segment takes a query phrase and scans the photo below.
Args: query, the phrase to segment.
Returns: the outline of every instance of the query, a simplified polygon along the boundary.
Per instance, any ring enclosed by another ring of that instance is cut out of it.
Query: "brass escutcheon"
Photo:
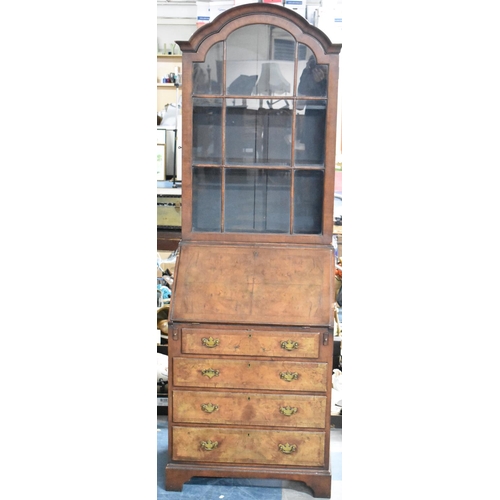
[[[211,403],[206,403],[208,404],[202,404],[201,406],[202,410],[208,413],[211,413],[219,409],[218,405],[215,405]]]
[[[215,376],[219,376],[220,373],[219,370],[215,370],[211,368],[203,370],[201,372],[202,375],[206,376],[211,379],[212,378]]]
[[[210,440],[206,441],[203,441],[200,443],[202,448],[206,451],[211,451],[218,447],[218,442],[216,441],[213,442]]]
[[[298,373],[294,372],[293,373],[289,372],[281,372],[280,374],[280,378],[288,382],[290,382],[293,380],[297,380],[298,378]]]
[[[287,407],[280,407],[280,413],[281,413],[286,416],[290,416],[296,413],[298,409],[295,407],[285,406]]]
[[[281,347],[286,350],[289,351],[294,350],[292,349],[297,349],[299,345],[298,342],[296,342],[291,340],[281,341]]]
[[[203,345],[209,348],[213,348],[218,346],[219,344],[219,339],[214,339],[214,338],[210,336],[207,340],[207,338],[202,338],[201,340]]]
[[[286,445],[281,444],[280,443],[278,447],[280,451],[286,454],[291,454],[291,453],[296,451],[297,447],[296,445],[292,445],[288,443],[284,444]]]

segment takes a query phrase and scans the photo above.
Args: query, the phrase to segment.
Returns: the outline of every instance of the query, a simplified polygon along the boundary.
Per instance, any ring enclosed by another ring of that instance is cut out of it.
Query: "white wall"
[[[323,0],[322,5],[319,9],[318,28],[322,30],[329,38],[334,43],[342,43],[342,22],[338,22],[342,17],[342,0]]]
[[[195,2],[183,4],[167,3],[157,3],[157,8],[158,28],[157,32],[158,42],[158,48],[162,51],[164,43],[170,44],[177,40],[188,40],[196,29],[197,8]],[[318,9],[318,26],[330,39],[334,43],[342,43],[342,22],[338,21],[342,18],[342,0],[310,0],[305,2],[309,9]]]
[[[194,1],[183,3],[175,3],[157,1],[157,11],[158,17],[186,17],[196,17],[196,2]]]
[[[168,47],[176,41],[184,41],[189,39],[196,29],[196,22],[197,10],[195,4],[187,4],[183,5],[175,4],[161,4],[157,3],[157,38],[158,50],[163,50],[165,42]]]

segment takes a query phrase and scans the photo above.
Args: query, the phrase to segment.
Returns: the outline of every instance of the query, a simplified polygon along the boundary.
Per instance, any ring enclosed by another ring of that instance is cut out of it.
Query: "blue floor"
[[[214,478],[193,478],[184,484],[182,492],[171,492],[165,490],[165,472],[168,443],[168,428],[166,415],[157,415],[157,500],[175,500],[179,499],[206,500],[304,500],[313,498],[311,490],[302,483],[291,481],[251,479]],[[342,460],[342,429],[331,428],[331,446],[330,467],[332,474],[332,500],[341,500]]]

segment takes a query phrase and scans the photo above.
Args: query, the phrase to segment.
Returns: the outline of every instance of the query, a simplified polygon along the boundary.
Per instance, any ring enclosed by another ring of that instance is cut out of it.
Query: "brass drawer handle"
[[[214,339],[214,338],[210,336],[207,340],[207,338],[202,338],[202,341],[201,339],[203,345],[209,348],[213,348],[218,346],[219,344],[219,339]]]
[[[298,378],[298,373],[294,372],[293,373],[289,372],[281,372],[280,374],[280,378],[288,382],[290,382],[293,380],[297,380]]]
[[[203,370],[201,372],[202,375],[206,376],[211,379],[212,378],[215,376],[219,376],[220,373],[219,370],[215,370],[211,368]]]
[[[287,407],[280,407],[280,413],[286,416],[290,416],[296,413],[298,409],[295,407],[285,406]]]
[[[208,413],[213,413],[213,412],[218,410],[218,405],[215,405],[211,403],[206,403],[208,404],[202,404],[201,406],[202,410]]]
[[[297,447],[297,446],[292,444],[286,443],[285,445],[281,444],[280,443],[278,447],[281,452],[285,454],[291,454],[291,453],[296,451]]]
[[[217,448],[218,446],[218,442],[216,441],[213,442],[210,440],[206,441],[203,441],[200,443],[202,448],[206,451],[211,451]]]
[[[297,349],[299,345],[298,342],[296,342],[291,340],[281,341],[281,348],[282,348],[288,351],[292,351],[293,349]]]

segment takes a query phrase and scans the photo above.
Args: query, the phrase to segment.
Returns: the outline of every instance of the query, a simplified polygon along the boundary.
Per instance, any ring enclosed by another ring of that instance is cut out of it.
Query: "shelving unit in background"
[[[172,83],[161,83],[164,76],[174,72],[176,67],[177,67],[180,74],[182,71],[182,54],[167,54],[157,53],[157,112],[163,110],[166,104],[177,103],[177,97],[176,86]],[[179,89],[182,87],[179,84]]]

